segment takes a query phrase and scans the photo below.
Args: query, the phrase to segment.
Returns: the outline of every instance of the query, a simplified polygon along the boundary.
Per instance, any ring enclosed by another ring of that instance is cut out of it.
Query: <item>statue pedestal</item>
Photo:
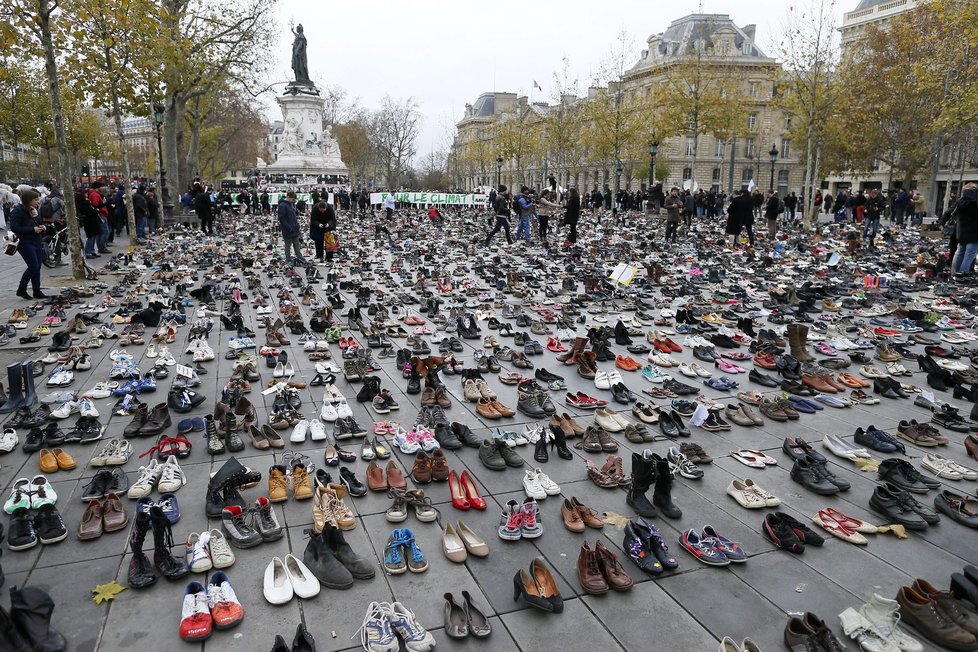
[[[323,113],[325,102],[315,86],[297,86],[288,88],[287,95],[275,98],[283,113],[283,134],[275,162],[265,168],[267,173],[307,176],[332,175],[347,178],[350,172],[342,161],[337,143],[323,128]]]

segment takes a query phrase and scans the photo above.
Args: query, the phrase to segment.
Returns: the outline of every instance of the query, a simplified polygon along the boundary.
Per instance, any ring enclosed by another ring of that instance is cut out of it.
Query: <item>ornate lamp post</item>
[[[623,164],[619,158],[616,162],[615,173],[616,171],[615,184],[615,190],[614,195],[612,198],[612,213],[617,220],[618,211],[617,202],[619,193],[621,188],[620,181],[623,170]]]
[[[158,150],[159,181],[163,214],[163,223],[166,224],[168,220],[172,219],[173,205],[170,197],[166,179],[166,173],[163,162],[162,141],[162,133],[161,129],[164,122],[164,118],[165,108],[162,103],[157,102],[153,104],[153,119],[156,129],[156,135]]]
[[[768,153],[770,158],[771,165],[770,182],[769,189],[773,191],[775,187],[774,183],[775,165],[778,158],[778,152],[777,147],[773,145]]]
[[[651,192],[653,187],[655,184],[655,164],[657,152],[659,144],[654,134],[649,146],[650,159],[649,182],[649,192]]]

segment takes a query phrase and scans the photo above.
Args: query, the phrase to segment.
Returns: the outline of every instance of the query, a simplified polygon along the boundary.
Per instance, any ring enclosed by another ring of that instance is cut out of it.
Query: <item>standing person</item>
[[[132,197],[134,214],[136,226],[136,234],[137,240],[145,240],[147,228],[148,206],[148,202],[146,196],[146,185],[140,185]]]
[[[685,194],[682,214],[684,225],[688,230],[691,226],[692,216],[696,209],[697,199],[695,195],[687,191]]]
[[[665,201],[664,206],[667,212],[665,239],[667,243],[674,243],[677,235],[678,226],[685,203],[682,197],[680,197],[678,187],[673,187]]]
[[[756,218],[760,218],[763,213],[763,208],[765,201],[763,193],[759,189],[755,189],[751,195],[754,214]]]
[[[303,265],[307,264],[300,251],[300,237],[301,233],[295,208],[296,193],[290,190],[279,202],[277,212],[278,220],[284,242],[286,262],[290,262],[289,255],[290,246],[293,250],[296,257],[291,262],[297,262]]]
[[[99,216],[100,226],[96,241],[97,249],[99,254],[108,253],[108,233],[110,228],[108,222],[108,209],[105,199],[105,185],[100,181],[95,181],[88,192],[88,200]]]
[[[796,209],[798,205],[798,196],[792,191],[783,201],[788,214],[788,218],[793,223],[796,217]]]
[[[823,196],[823,201],[824,211],[826,215],[830,215],[832,211],[833,201],[833,196],[828,192]]]
[[[384,207],[386,215],[387,221],[390,222],[393,220],[393,216],[396,205],[395,196],[391,193],[387,195],[384,201]]]
[[[893,204],[893,213],[892,217],[897,226],[902,228],[904,225],[904,220],[909,208],[912,206],[910,194],[906,190],[901,188],[895,198]]]
[[[101,233],[102,224],[98,212],[91,204],[84,190],[80,187],[75,190],[74,198],[76,210],[80,222],[85,231],[86,238],[84,248],[84,254],[86,258],[95,258],[100,257],[96,250],[98,239]]]
[[[358,205],[360,216],[363,217],[366,215],[369,198],[369,193],[365,190],[361,190],[359,194],[358,201]]]
[[[549,221],[554,212],[559,206],[551,200],[551,189],[544,189],[538,200],[539,207],[537,210],[539,222],[539,232],[541,243],[546,246],[548,244],[547,237],[549,230]]]
[[[333,251],[325,252],[325,236],[328,231],[335,231],[337,218],[334,206],[325,201],[321,201],[314,205],[310,213],[310,237],[314,242],[316,253],[316,259],[320,262],[324,262],[324,257],[331,262]]]
[[[581,211],[581,200],[580,195],[576,187],[570,189],[568,199],[565,208],[564,222],[568,227],[567,241],[563,244],[576,244],[577,240],[577,226]]]
[[[513,240],[511,235],[509,221],[510,213],[509,200],[510,198],[506,184],[500,184],[498,188],[498,193],[493,208],[495,216],[495,226],[486,237],[484,245],[488,246],[493,236],[501,230],[505,231],[507,244],[513,244]]]
[[[885,201],[879,193],[879,189],[873,188],[865,199],[865,203],[860,206],[863,210],[864,219],[863,238],[867,245],[872,246],[878,233],[880,224],[880,220],[885,208]]]
[[[923,196],[919,192],[915,192],[911,200],[913,211],[912,225],[918,225],[922,224],[923,218],[926,212],[925,204]]]
[[[146,191],[147,213],[147,230],[149,234],[155,234],[158,228],[160,220],[160,205],[154,188],[151,188]]]
[[[267,189],[263,189],[263,190],[260,196],[260,200],[262,212],[263,215],[267,215],[271,213],[270,202],[270,198]]]
[[[591,204],[592,216],[596,216],[601,207],[603,200],[601,192],[598,189],[596,185],[590,196]]]
[[[753,202],[751,196],[743,190],[736,190],[727,211],[728,217],[726,233],[732,236],[732,245],[736,248],[739,235],[743,229],[747,230],[749,247],[755,246]]]
[[[520,195],[515,206],[519,211],[519,221],[515,237],[516,241],[520,240],[522,233],[526,242],[530,242],[531,230],[530,225],[531,221],[531,217],[534,213],[534,206],[533,201],[529,195],[529,188],[526,186],[521,186]]]
[[[818,215],[821,211],[823,201],[823,197],[820,190],[816,192],[814,199],[813,208],[814,218],[813,222],[817,220]]]
[[[63,193],[59,187],[54,186],[46,197],[42,201],[39,209],[39,213],[43,223],[64,222],[66,218],[66,211]]]
[[[764,215],[767,220],[768,239],[772,242],[776,239],[777,231],[777,222],[779,214],[783,211],[783,204],[774,189],[768,191],[768,198],[765,207]]]
[[[19,237],[18,250],[27,267],[21,278],[16,295],[24,299],[39,299],[47,297],[41,290],[40,283],[40,274],[44,253],[43,241],[41,237],[46,231],[38,213],[40,202],[40,194],[33,190],[25,190],[20,192],[21,204],[15,206],[11,213],[10,230]],[[28,283],[32,285],[33,297],[26,292]]]
[[[204,189],[200,187],[197,191],[193,201],[194,210],[200,222],[201,231],[205,234],[210,235],[214,235],[214,231],[213,226],[214,222],[213,207],[211,202],[209,193]]]
[[[965,185],[963,189],[961,198],[954,207],[952,214],[957,223],[956,234],[958,246],[952,265],[952,272],[956,275],[969,273],[978,253],[978,185],[972,182]]]

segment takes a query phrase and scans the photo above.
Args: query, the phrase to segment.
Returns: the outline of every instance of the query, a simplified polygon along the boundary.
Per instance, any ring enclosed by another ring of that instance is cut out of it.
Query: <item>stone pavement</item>
[[[234,549],[237,561],[227,572],[246,611],[244,623],[197,646],[211,650],[268,650],[277,632],[290,641],[298,623],[304,620],[321,651],[361,649],[356,631],[370,601],[399,600],[413,609],[444,650],[714,650],[721,637],[753,637],[763,651],[784,649],[782,634],[787,615],[813,611],[842,635],[836,614],[878,592],[889,598],[918,576],[947,587],[949,574],[978,561],[976,533],[944,517],[940,525],[901,541],[889,535],[872,536],[868,546],[858,547],[828,536],[825,545],[797,556],[776,549],[761,533],[764,510],[744,510],[724,493],[730,479],[750,477],[783,500],[782,509],[807,523],[821,507],[834,506],[851,516],[879,522],[867,505],[876,475],[859,471],[828,454],[833,471],[852,482],[852,490],[826,499],[810,493],[789,479],[790,460],[780,449],[785,435],[818,442],[828,433],[850,437],[857,425],[893,429],[900,419],[928,420],[928,412],[906,400],[884,400],[881,405],[825,410],[787,424],[765,419],[764,427],[711,433],[693,427],[693,439],[716,458],[701,481],[676,479],[673,499],[684,510],[681,520],[656,519],[681,568],[655,579],[645,575],[621,552],[622,530],[607,524],[598,537],[617,554],[636,583],[631,592],[589,596],[581,590],[575,565],[582,541],[594,544],[595,530],[575,535],[561,526],[559,496],[541,502],[545,534],[535,541],[503,542],[496,535],[500,509],[510,499],[523,500],[522,468],[493,472],[481,466],[476,448],[445,452],[453,470],[469,469],[490,505],[486,512],[453,510],[445,482],[420,486],[441,511],[440,523],[461,518],[490,543],[491,555],[459,565],[449,562],[441,552],[441,529],[411,517],[401,526],[413,528],[431,566],[423,575],[386,576],[380,564],[391,527],[383,515],[390,502],[382,492],[347,500],[359,517],[356,529],[345,534],[357,550],[377,564],[377,576],[346,591],[323,590],[316,598],[275,607],[265,603],[261,588],[263,570],[273,555],[302,554],[311,522],[311,503],[291,501],[275,506],[288,536],[249,550]],[[79,495],[95,471],[86,464],[97,446],[67,445],[79,466],[74,470],[50,475],[70,534],[66,541],[21,552],[2,551],[8,586],[34,585],[50,591],[56,602],[54,626],[68,637],[70,650],[192,649],[177,636],[184,583],[161,580],[147,591],[124,590],[115,600],[97,607],[89,598],[93,586],[116,579],[126,585],[128,529],[84,543],[75,536],[84,507]],[[211,458],[199,433],[193,433],[194,453],[182,463],[189,483],[177,493],[183,517],[173,530],[179,554],[188,533],[221,526],[218,519],[208,523],[202,510],[208,473],[220,467],[228,453]],[[584,461],[589,455],[570,446],[575,458],[566,462],[553,455],[544,468],[566,496],[575,496],[599,511],[632,515],[623,491],[599,489],[586,478]],[[541,555],[553,569],[566,606],[563,615],[547,615],[512,600],[513,574]],[[682,529],[710,524],[751,553],[748,563],[716,569],[699,564],[675,541]],[[491,618],[494,633],[487,640],[452,641],[443,632],[443,593],[468,590]],[[209,341],[217,353],[198,389],[209,399],[187,417],[206,414],[231,374],[231,363],[224,359],[228,336],[217,320]],[[382,385],[393,392],[402,409],[386,417],[412,425],[419,397],[404,394],[405,382],[392,359],[380,360]],[[0,458],[0,491],[4,500],[14,479],[38,474],[37,457],[17,450]],[[447,415],[486,436],[498,423],[484,422],[462,395],[458,377],[445,376],[454,404]],[[22,259],[0,257],[1,316],[23,303],[13,296]],[[79,373],[72,389],[81,391],[108,377],[112,340],[92,351],[93,371]],[[764,470],[749,469],[730,457],[729,451],[744,447],[764,450],[780,463]],[[592,384],[546,354],[533,362],[567,378],[569,389],[597,393]],[[236,458],[264,475],[284,452],[260,452],[250,446]],[[107,429],[103,438],[118,437],[130,418],[109,416],[114,399],[96,401]],[[2,364],[43,356],[44,349],[14,343],[0,350]],[[360,425],[372,424],[375,415],[353,399],[358,388],[339,378],[337,384],[349,400]],[[294,337],[289,352],[300,379],[308,382],[315,372]],[[303,415],[318,416],[322,396],[317,387],[301,390]],[[125,467],[132,482],[152,439],[134,439],[135,453]],[[967,465],[962,434],[948,433],[952,442],[938,452]],[[516,408],[516,389],[491,380],[503,403]],[[272,401],[254,391],[249,395],[263,423]],[[322,447],[308,442],[295,447],[322,465]],[[463,340],[466,352],[457,356],[470,365],[480,340]],[[183,362],[186,326],[170,350]],[[636,391],[648,385],[639,375],[625,372],[627,384]],[[620,438],[627,473],[631,451],[643,449]],[[155,396],[142,397],[151,405],[166,398],[167,378]],[[250,503],[267,489],[264,482],[243,494]],[[521,414],[503,424],[518,431],[529,419]],[[947,483],[958,491],[973,493],[975,482]],[[394,449],[395,458],[409,471],[414,460]],[[588,422],[588,414],[560,404],[558,408]],[[533,468],[532,445],[516,449]],[[254,327],[254,309],[244,303],[245,322]],[[670,442],[656,442],[649,447],[664,456]],[[367,462],[349,464],[362,480]],[[705,395],[720,400],[725,394],[703,386]],[[128,347],[139,361],[146,346]],[[272,374],[259,359],[264,384]],[[685,350],[675,357],[692,363],[692,353]],[[925,386],[919,371],[909,382]],[[9,595],[1,591],[0,605],[9,606]],[[40,377],[38,394],[48,393]],[[913,459],[923,453],[908,446]],[[52,271],[44,269],[45,288]],[[142,359],[144,372],[154,362]],[[339,349],[331,347],[340,367]],[[344,292],[348,307],[355,300]]]

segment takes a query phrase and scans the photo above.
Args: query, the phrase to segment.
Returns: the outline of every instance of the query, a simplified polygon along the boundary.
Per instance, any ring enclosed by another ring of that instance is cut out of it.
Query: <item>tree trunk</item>
[[[45,66],[49,89],[52,117],[54,126],[55,140],[58,152],[58,183],[65,191],[66,218],[73,279],[85,281],[86,275],[78,220],[73,199],[68,199],[71,188],[71,171],[69,167],[69,156],[62,104],[58,69],[51,32],[50,17],[53,10],[48,0],[37,0],[38,20],[42,47],[44,51]]]
[[[812,127],[810,123],[806,130],[806,165],[803,186],[806,190],[805,205],[803,209],[803,228],[806,232],[811,230],[812,226],[814,194],[814,179],[816,172],[813,168],[813,150]]]
[[[129,235],[130,252],[134,249],[137,243],[135,218],[131,182],[132,177],[129,153],[123,130],[121,113],[119,106],[118,93],[114,90],[116,85],[110,85],[110,90],[112,97],[114,120],[122,161],[125,180],[123,184],[124,194],[124,201],[127,213],[127,220]]]
[[[196,120],[191,120],[189,126],[189,145],[187,150],[186,163],[187,169],[195,176],[201,174],[199,158],[201,134],[201,122]],[[211,179],[212,183],[218,179]]]
[[[179,199],[183,191],[183,180],[180,176],[180,169],[178,151],[177,135],[180,130],[179,126],[183,118],[182,113],[179,109],[176,98],[168,92],[165,99],[163,139],[164,166],[170,192],[175,204],[179,207]]]

